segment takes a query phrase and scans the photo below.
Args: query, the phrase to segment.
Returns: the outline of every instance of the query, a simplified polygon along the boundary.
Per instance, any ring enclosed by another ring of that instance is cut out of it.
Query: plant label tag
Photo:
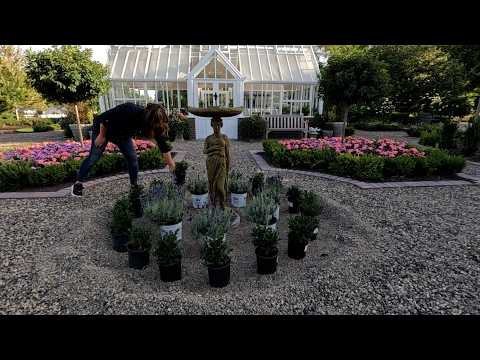
[[[291,207],[292,208],[293,207],[293,203],[289,201],[288,203],[290,208]]]
[[[317,234],[319,230],[318,227],[316,227],[313,232],[313,234]]]
[[[304,252],[308,252],[307,251],[309,245],[307,244],[304,249]]]

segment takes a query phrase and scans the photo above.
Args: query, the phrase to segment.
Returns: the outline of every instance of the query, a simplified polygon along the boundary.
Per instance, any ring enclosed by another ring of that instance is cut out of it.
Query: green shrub
[[[138,156],[139,169],[142,170],[156,169],[163,168],[165,164],[163,156],[158,147],[157,147],[141,152]]]
[[[257,172],[250,180],[251,192],[253,196],[254,196],[262,192],[265,186],[265,176],[263,172]]]
[[[404,129],[401,125],[394,123],[385,123],[376,121],[370,122],[360,121],[362,122],[357,122],[353,124],[353,127],[358,130],[371,131],[399,131]]]
[[[436,146],[440,143],[441,137],[441,131],[440,127],[436,126],[431,126],[433,127],[426,128],[425,130],[421,130],[419,143],[426,146]]]
[[[55,128],[52,123],[52,122],[46,119],[38,118],[40,119],[37,119],[33,120],[32,125],[33,131],[36,132],[44,132],[51,131],[55,130]]]
[[[177,237],[176,233],[165,233],[165,234],[157,236],[155,240],[153,250],[153,254],[156,258],[159,265],[164,266],[168,266],[176,264],[180,262],[182,257],[182,250],[181,241]]]
[[[80,167],[82,160],[67,159],[63,164],[65,171],[65,181],[72,181],[76,179],[78,171]]]
[[[357,165],[358,165],[354,155],[349,153],[345,153],[339,155],[329,164],[328,171],[335,175],[342,176],[350,176],[358,171]]]
[[[123,156],[119,154],[103,154],[102,156],[95,164],[92,168],[90,173],[93,175],[100,176],[122,171],[122,170],[126,169],[126,162]]]
[[[111,231],[113,236],[129,235],[129,232],[132,225],[133,214],[131,212],[130,207],[130,203],[128,197],[123,197],[116,201],[113,208],[112,213],[112,221],[110,225]]]
[[[439,144],[440,148],[445,149],[452,149],[456,148],[456,144],[457,124],[454,122],[450,121],[446,121],[443,125],[440,132],[440,139]]]
[[[4,192],[7,191],[15,191],[19,189],[23,188],[29,185],[31,180],[33,170],[32,169],[32,165],[30,162],[20,161],[0,161],[0,191]]]
[[[226,241],[223,240],[223,235],[219,230],[214,237],[207,237],[202,244],[201,249],[201,258],[207,266],[221,266],[225,265],[230,261],[230,257],[231,249]]]
[[[268,257],[276,255],[278,251],[277,245],[279,240],[279,236],[278,231],[259,225],[257,225],[253,228],[252,233],[253,243],[256,249],[256,254],[263,256]]]
[[[251,117],[240,119],[238,126],[238,130],[240,139],[245,140],[250,140],[250,139],[254,140],[263,139],[265,134],[266,127],[266,123],[264,119],[258,115],[252,115]]]
[[[183,202],[178,199],[166,197],[152,203],[145,209],[145,213],[152,221],[161,226],[164,225],[170,225],[177,224],[182,221],[184,211],[183,206]]]
[[[348,126],[346,126],[345,129],[345,136],[352,136],[354,135],[355,131],[354,127]]]
[[[139,223],[133,223],[129,232],[129,236],[128,247],[132,250],[138,250],[149,251],[151,247],[152,238],[152,234],[150,229],[143,224]]]
[[[188,182],[187,187],[191,194],[198,195],[202,195],[207,193],[208,191],[208,180],[205,176],[201,177],[198,173],[197,176]]]
[[[479,149],[480,145],[480,116],[477,116],[469,122],[469,125],[462,137],[462,153],[465,155],[471,155],[475,153]]]
[[[236,170],[233,170],[230,174],[228,183],[229,191],[232,193],[239,194],[243,194],[248,192],[249,188],[249,181],[248,179],[244,177],[242,173]]]
[[[426,151],[428,154],[426,161],[428,172],[431,175],[439,175],[450,176],[456,173],[461,171],[465,165],[465,160],[462,156],[456,155],[449,155],[446,151],[438,149],[431,149],[430,151]]]
[[[402,176],[408,178],[409,178],[415,175],[415,171],[417,164],[416,157],[406,155],[402,155],[393,159],[396,165],[397,170],[397,174],[395,175]]]
[[[322,203],[320,198],[317,194],[312,191],[305,191],[300,198],[299,207],[301,214],[308,217],[315,217],[320,215],[322,210]]]
[[[369,180],[374,181],[382,179],[383,175],[384,157],[367,154],[367,155],[358,156],[354,157],[357,164],[356,167],[356,172],[349,174],[350,177],[355,178],[362,180]]]
[[[48,186],[60,184],[64,182],[66,177],[66,173],[65,168],[63,164],[59,165],[53,165],[42,167],[36,168],[32,173],[31,181],[30,185],[35,186]]]
[[[277,203],[275,201],[268,193],[263,192],[256,195],[258,196],[253,197],[251,201],[247,204],[246,211],[247,220],[253,223],[261,225],[268,225],[277,207]]]
[[[290,244],[292,242],[302,244],[300,245],[305,246],[314,239],[314,230],[318,225],[318,220],[316,217],[312,217],[301,215],[289,217],[288,223],[289,229],[288,236],[288,240]]]

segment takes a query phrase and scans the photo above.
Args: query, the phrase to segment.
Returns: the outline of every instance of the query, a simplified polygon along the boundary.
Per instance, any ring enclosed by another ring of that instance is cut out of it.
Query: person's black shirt
[[[106,139],[113,142],[120,139],[137,136],[146,136],[142,133],[145,116],[145,107],[131,103],[123,103],[96,116],[94,122],[93,128],[94,132],[99,132],[101,123],[107,128]],[[171,146],[168,142],[166,136],[161,136],[154,138],[161,152],[164,153],[171,151]]]

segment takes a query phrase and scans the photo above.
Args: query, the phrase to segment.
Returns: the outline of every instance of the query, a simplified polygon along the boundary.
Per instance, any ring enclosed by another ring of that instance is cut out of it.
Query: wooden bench
[[[266,122],[266,136],[267,140],[270,132],[275,131],[301,131],[306,138],[308,131],[308,120],[301,114],[294,114],[290,115],[265,115],[264,118]]]

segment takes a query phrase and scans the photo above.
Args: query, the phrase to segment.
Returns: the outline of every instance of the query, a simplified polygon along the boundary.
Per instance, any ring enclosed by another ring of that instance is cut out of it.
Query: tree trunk
[[[348,115],[350,107],[351,106],[343,106],[341,112],[341,116],[343,123],[344,121],[345,127],[346,127],[348,123]]]
[[[83,136],[81,126],[80,119],[78,111],[78,107],[76,103],[75,105],[75,109],[77,121],[77,124],[79,129],[79,133],[80,141],[83,148]]]

